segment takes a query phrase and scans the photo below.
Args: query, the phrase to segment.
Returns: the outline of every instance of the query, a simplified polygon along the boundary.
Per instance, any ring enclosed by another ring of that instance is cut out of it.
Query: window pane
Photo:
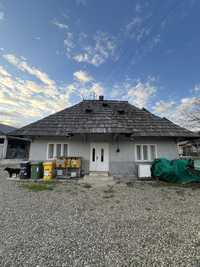
[[[56,144],[56,155],[57,159],[59,157],[61,157],[61,144]]]
[[[68,156],[68,144],[64,144],[63,149],[63,156],[66,157]]]
[[[49,144],[48,153],[48,157],[49,159],[53,158],[54,152],[54,144]]]
[[[101,149],[101,162],[105,161],[104,160],[104,149]]]
[[[4,144],[4,138],[0,138],[0,144]]]
[[[141,146],[139,145],[138,144],[136,150],[137,148],[137,160],[141,160]]]
[[[150,148],[151,161],[152,159],[153,161],[156,157],[155,145],[151,145]]]
[[[143,160],[148,160],[148,146],[147,145],[143,145]]]
[[[95,162],[95,148],[93,148],[92,151],[92,161]]]

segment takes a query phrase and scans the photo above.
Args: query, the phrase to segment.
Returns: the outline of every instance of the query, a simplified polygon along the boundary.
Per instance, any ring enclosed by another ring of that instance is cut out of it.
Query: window
[[[68,155],[68,144],[58,143],[54,144],[48,144],[48,152],[47,150],[48,159],[52,159],[62,157],[64,157],[62,156],[67,157]]]
[[[63,156],[66,157],[68,156],[68,144],[64,144],[63,147]]]
[[[148,144],[142,145],[144,144],[140,144],[136,145],[136,160],[139,161],[152,161],[156,158],[157,154],[157,146],[154,144]]]
[[[95,148],[93,148],[92,151],[92,161],[95,162]]]
[[[56,144],[56,156],[57,158],[61,157],[61,144]]]
[[[137,148],[137,160],[141,160],[142,159],[141,156],[141,146],[139,145],[138,144],[136,150]]]
[[[101,162],[105,161],[104,160],[104,149],[101,149]]]
[[[150,157],[153,161],[156,157],[156,152],[155,145],[150,145]]]
[[[0,144],[4,144],[4,138],[0,138]]]
[[[54,154],[54,144],[49,144],[48,149],[48,158],[51,159],[53,158]]]

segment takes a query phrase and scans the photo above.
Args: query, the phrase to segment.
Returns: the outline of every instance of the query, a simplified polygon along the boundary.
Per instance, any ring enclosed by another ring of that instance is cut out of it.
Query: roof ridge
[[[82,102],[100,102],[98,103],[106,102],[110,102],[125,103],[130,103],[126,100],[114,100],[110,99],[112,100],[104,99],[105,100],[91,99],[92,100],[88,99],[83,99]]]

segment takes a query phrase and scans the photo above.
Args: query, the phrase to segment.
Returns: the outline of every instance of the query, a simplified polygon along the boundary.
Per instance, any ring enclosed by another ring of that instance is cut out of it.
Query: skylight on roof
[[[119,108],[118,113],[121,115],[125,114],[125,110],[121,109],[120,110]]]
[[[104,107],[109,107],[108,103],[105,103],[105,102],[101,105]]]
[[[90,108],[86,108],[85,111],[87,113],[91,113],[93,110]]]

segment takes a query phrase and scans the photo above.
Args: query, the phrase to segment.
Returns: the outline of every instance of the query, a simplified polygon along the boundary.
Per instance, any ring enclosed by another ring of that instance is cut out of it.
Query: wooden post
[[[7,153],[8,144],[8,140],[6,136],[5,137],[4,141],[3,154],[3,159],[6,159]]]

